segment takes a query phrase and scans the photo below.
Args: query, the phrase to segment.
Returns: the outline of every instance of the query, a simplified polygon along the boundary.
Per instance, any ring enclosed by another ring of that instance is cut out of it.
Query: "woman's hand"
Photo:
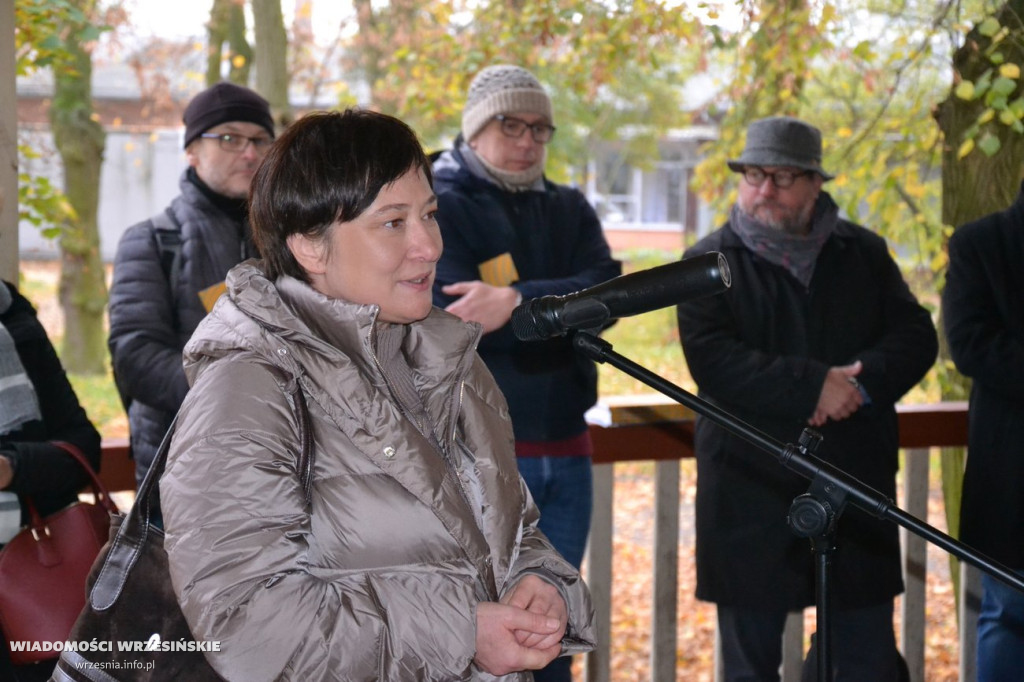
[[[559,591],[555,586],[536,575],[527,574],[508,592],[501,598],[500,603],[521,608],[537,614],[557,619],[560,624],[557,632],[547,634],[539,632],[520,631],[516,633],[519,641],[523,646],[544,649],[559,645],[565,633],[568,615],[565,603]]]
[[[493,675],[499,676],[522,670],[532,670],[544,667],[561,652],[560,635],[553,646],[546,648],[529,647],[520,643],[518,633],[529,633],[549,637],[564,631],[564,623],[555,618],[529,611],[520,607],[492,602],[480,602],[477,607],[476,617],[477,626],[475,663],[483,670]]]

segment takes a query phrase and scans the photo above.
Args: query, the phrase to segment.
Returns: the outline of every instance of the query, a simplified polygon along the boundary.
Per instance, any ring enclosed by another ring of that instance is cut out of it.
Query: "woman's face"
[[[290,235],[288,244],[299,263],[305,268],[315,289],[328,296],[360,304],[377,304],[380,308],[379,320],[395,323],[408,323],[423,319],[431,309],[435,268],[442,251],[441,237],[436,219],[437,199],[422,171],[415,168],[382,189],[374,201],[359,217],[347,222],[336,222],[328,232],[328,238],[321,242],[314,242],[302,235]]]

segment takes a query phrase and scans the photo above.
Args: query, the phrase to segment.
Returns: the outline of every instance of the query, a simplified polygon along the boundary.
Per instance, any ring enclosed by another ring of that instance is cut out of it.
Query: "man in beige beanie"
[[[588,536],[592,502],[591,444],[584,414],[597,400],[597,372],[593,362],[575,353],[569,340],[562,338],[538,343],[517,341],[508,323],[514,308],[524,299],[575,292],[621,274],[621,264],[613,260],[597,215],[580,191],[545,179],[546,148],[555,131],[551,100],[541,83],[526,69],[512,65],[494,65],[481,70],[471,82],[463,112],[461,131],[452,149],[441,154],[433,166],[444,252],[437,266],[433,302],[466,321],[480,322],[485,333],[477,349],[506,396],[514,429],[519,468],[541,513],[540,528],[566,559],[579,568]],[[570,659],[563,656],[535,674],[538,682],[571,680]]]

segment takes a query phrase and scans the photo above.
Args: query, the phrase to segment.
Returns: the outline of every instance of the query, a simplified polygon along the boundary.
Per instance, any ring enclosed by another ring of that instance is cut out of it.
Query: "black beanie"
[[[214,126],[225,122],[238,121],[250,122],[264,127],[273,138],[274,126],[268,102],[262,97],[250,89],[227,82],[221,82],[199,93],[190,102],[183,113],[183,121],[186,126],[184,144],[185,148],[197,137]]]

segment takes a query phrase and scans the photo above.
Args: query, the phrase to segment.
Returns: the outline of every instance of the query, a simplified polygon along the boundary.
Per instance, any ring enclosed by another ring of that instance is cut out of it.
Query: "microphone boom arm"
[[[810,453],[806,447],[783,443],[707,401],[681,388],[614,351],[611,343],[585,331],[575,331],[573,335],[573,345],[580,352],[598,363],[607,363],[680,403],[774,456],[787,468],[815,483],[839,492],[845,500],[873,516],[891,521],[1018,590],[1024,591],[1024,577],[899,508],[892,500],[836,467]]]

